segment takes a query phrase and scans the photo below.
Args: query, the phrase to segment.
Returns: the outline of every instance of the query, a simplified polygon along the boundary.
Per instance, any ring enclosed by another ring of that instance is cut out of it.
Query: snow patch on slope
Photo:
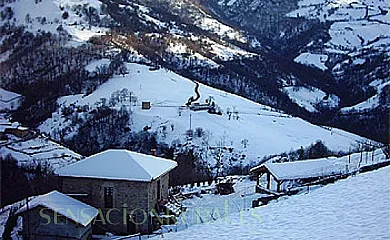
[[[193,52],[188,46],[183,43],[179,42],[175,42],[177,43],[170,43],[169,47],[166,50],[174,54],[175,54],[178,59],[184,62],[187,61],[191,61],[191,64],[202,66],[207,66],[211,68],[215,68],[219,67],[219,64],[218,64],[214,61],[204,56],[197,52]]]
[[[315,67],[319,69],[324,71],[328,69],[325,65],[328,59],[328,57],[327,55],[319,54],[305,53],[301,53],[301,54],[293,60],[297,63],[298,63],[309,66]]]
[[[329,107],[337,107],[339,103],[340,99],[335,95],[331,94],[330,96],[321,90],[316,88],[311,89],[304,87],[286,87],[282,89],[289,95],[289,96],[293,101],[310,112],[318,112],[317,105],[325,105]]]
[[[247,42],[246,36],[245,38],[240,32],[236,30],[231,27],[221,23],[215,19],[208,17],[202,17],[195,22],[195,24],[201,28],[201,29],[215,33],[221,37],[228,37],[229,39],[236,40],[243,43]]]
[[[380,93],[381,93],[383,88],[388,85],[390,84],[390,82],[388,82],[386,83],[381,84],[378,86],[376,86],[377,90],[379,93],[368,99],[367,100],[353,106],[347,107],[342,108],[341,110],[342,112],[355,111],[363,111],[373,109],[379,106],[380,104],[380,100],[379,102],[380,97]]]

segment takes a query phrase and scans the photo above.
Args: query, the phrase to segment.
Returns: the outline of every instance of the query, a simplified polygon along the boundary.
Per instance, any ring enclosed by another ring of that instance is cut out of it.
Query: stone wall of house
[[[149,191],[150,200],[149,209],[153,209],[156,210],[156,204],[158,201],[159,200],[157,194],[157,185],[158,185],[157,181],[160,180],[161,194],[160,198],[165,200],[168,199],[169,179],[169,174],[162,175],[159,179],[152,181]]]
[[[51,210],[40,207],[37,207],[21,214],[23,221],[23,231],[22,233],[25,239],[36,240],[47,240],[56,239],[60,240],[65,239],[67,240],[71,238],[76,239],[86,240],[92,238],[92,229],[91,224],[85,227],[74,222],[68,219],[63,216],[56,214]]]
[[[151,224],[150,213],[156,206],[157,200],[157,180],[150,182],[141,182],[118,180],[83,178],[60,177],[60,190],[66,194],[88,194],[88,197],[78,199],[100,210],[99,214],[95,221],[103,230],[119,234],[146,233],[151,231]],[[161,197],[167,200],[168,196],[169,173],[160,177]],[[113,208],[105,208],[105,202],[104,191],[105,187],[113,187]],[[126,218],[131,215],[131,220]]]

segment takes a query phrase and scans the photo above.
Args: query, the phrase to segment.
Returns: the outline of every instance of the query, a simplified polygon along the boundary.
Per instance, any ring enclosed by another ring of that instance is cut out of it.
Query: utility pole
[[[29,204],[29,198],[27,195],[26,202],[26,207],[27,211],[26,209],[27,219],[27,223],[28,235],[28,239],[32,238],[31,237],[30,223],[30,219]]]
[[[349,151],[348,160],[349,166],[351,162],[351,147],[349,147]]]
[[[363,159],[362,154],[363,156],[363,150],[361,145],[360,147],[360,159],[359,163],[358,168],[357,170],[360,171],[360,166],[362,162],[362,157]]]
[[[192,118],[191,109],[190,111],[189,118],[190,130],[192,130]]]
[[[1,202],[2,198],[1,199],[2,195],[2,187],[1,189],[2,182],[1,184],[2,180],[2,161],[3,163],[2,155],[0,155],[0,209],[2,209],[2,200]]]
[[[130,105],[129,109],[130,113],[132,112],[132,93],[130,90],[130,92],[129,99],[130,97],[129,102],[129,107]]]

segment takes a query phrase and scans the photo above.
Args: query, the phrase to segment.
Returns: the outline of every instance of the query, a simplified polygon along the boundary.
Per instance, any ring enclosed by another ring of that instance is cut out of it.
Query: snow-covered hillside
[[[231,39],[236,40],[240,42],[245,43],[247,42],[247,40],[243,35],[243,34],[236,30],[231,27],[221,23],[215,19],[212,18],[208,16],[206,17],[200,18],[195,24],[197,25],[204,30],[207,30],[213,32],[222,37],[227,37]]]
[[[0,24],[4,24],[6,20],[18,25],[26,26],[26,30],[35,33],[44,31],[48,32],[57,33],[61,28],[67,31],[70,35],[74,37],[74,40],[80,42],[87,41],[91,36],[104,34],[108,29],[99,26],[98,22],[93,22],[99,18],[99,22],[104,18],[108,19],[108,17],[100,12],[102,3],[97,0],[90,1],[82,0],[38,0],[34,1],[22,0],[16,0],[12,1],[6,1],[4,6],[1,8],[2,12],[10,8],[13,16],[9,19],[3,19],[2,23],[0,19]]]
[[[349,84],[353,86],[366,85],[364,91],[368,88],[375,89],[378,93],[363,97],[360,103],[352,102],[355,106],[346,107],[341,110],[342,112],[351,111],[369,111],[379,106],[379,95],[381,94],[383,86],[389,82],[386,65],[390,56],[390,0],[360,0],[354,1],[350,0],[342,1],[314,0],[300,0],[298,3],[298,9],[287,14],[288,17],[295,18],[305,18],[309,20],[318,20],[323,23],[329,25],[328,34],[329,38],[325,41],[312,41],[306,45],[299,56],[294,61],[304,65],[312,66],[320,69],[324,71],[329,71],[340,84]],[[377,66],[373,67],[371,65],[375,58],[380,59]],[[354,87],[349,87],[348,89],[342,90],[339,92],[347,92]],[[349,78],[348,75],[355,75]]]
[[[36,132],[27,128],[23,127],[17,122],[12,123],[7,120],[0,118],[0,134],[1,138],[0,143],[0,156],[4,158],[8,155],[12,156],[13,158],[17,160],[19,165],[33,166],[38,164],[56,169],[60,168],[80,160],[82,156],[62,145],[53,141],[45,136],[37,134]]]
[[[3,157],[9,154],[14,158],[17,159],[20,165],[36,165],[38,164],[47,165],[55,169],[63,167],[71,163],[73,163],[81,159],[82,156],[63,146],[50,140],[50,139],[40,136],[36,137],[25,141],[17,140],[6,145],[0,147],[0,153]]]
[[[364,111],[372,109],[377,107],[380,106],[380,94],[381,94],[384,87],[390,85],[390,82],[381,83],[381,81],[375,81],[370,84],[370,85],[377,88],[378,94],[375,95],[367,100],[353,106],[347,107],[342,108],[341,110],[342,112],[355,111]]]
[[[63,167],[71,163],[73,163],[81,159],[82,156],[65,147],[44,137],[38,136],[34,138],[26,141],[19,141],[0,147],[0,153],[3,157],[9,154],[16,159],[17,159],[20,165],[36,165],[38,164],[47,165],[55,169]]]
[[[225,216],[214,221],[191,226],[186,230],[165,234],[156,238],[173,239],[207,239],[218,236],[218,239],[344,239],[387,239],[390,234],[390,229],[387,227],[390,221],[390,212],[388,207],[390,203],[390,192],[388,186],[390,179],[390,166],[376,171],[363,174],[343,180],[305,194],[282,198],[263,207],[256,208]],[[195,206],[201,206],[197,212],[206,216],[211,213],[200,205]],[[216,211],[215,216],[220,216]],[[229,206],[226,202],[225,206]]]
[[[357,53],[363,49],[389,50],[390,46],[390,0],[359,0],[355,1],[351,0],[341,1],[313,0],[303,0],[298,3],[299,9],[288,14],[291,17],[304,17],[310,19],[317,19],[324,22],[326,21],[333,22],[329,31],[330,38],[332,39],[325,44],[328,52],[337,52],[348,53],[352,55]]]
[[[101,106],[104,101],[107,105],[113,93],[125,89],[131,92],[131,105],[128,100],[121,104],[132,110],[132,122],[129,127],[134,131],[141,131],[147,126],[152,131],[158,132],[159,140],[169,144],[176,143],[186,144],[188,140],[187,130],[201,128],[203,133],[201,137],[194,136],[191,142],[196,146],[212,146],[233,147],[233,152],[246,155],[245,163],[257,162],[267,155],[276,154],[309,145],[321,139],[328,147],[335,151],[347,151],[350,146],[357,146],[358,142],[365,140],[355,135],[336,129],[331,130],[313,125],[301,119],[292,117],[274,110],[267,106],[261,105],[235,95],[231,94],[200,84],[199,90],[201,97],[198,103],[204,103],[206,99],[212,99],[221,111],[222,115],[209,114],[205,111],[191,111],[187,107],[183,107],[189,98],[194,95],[195,83],[187,79],[165,69],[155,70],[143,65],[135,64],[127,64],[127,74],[115,76],[107,82],[102,85],[93,93],[87,96],[77,95],[63,97],[57,101],[61,107],[54,115],[40,126],[41,131],[52,134],[62,129],[68,129],[69,136],[78,132],[77,126],[70,126],[70,120],[66,121],[61,115],[61,109],[67,106],[83,106],[88,105],[90,110],[97,106]],[[151,110],[141,110],[141,103],[145,101],[151,101]]]

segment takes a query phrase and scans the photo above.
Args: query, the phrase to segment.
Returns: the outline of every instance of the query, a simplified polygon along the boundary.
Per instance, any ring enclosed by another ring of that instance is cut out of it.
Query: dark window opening
[[[104,190],[104,194],[105,208],[112,208],[113,206],[113,187],[105,187]]]

